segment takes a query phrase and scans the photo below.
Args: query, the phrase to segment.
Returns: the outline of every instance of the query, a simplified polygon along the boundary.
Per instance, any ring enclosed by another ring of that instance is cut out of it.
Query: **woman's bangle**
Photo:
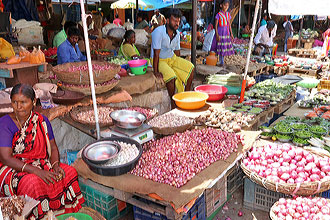
[[[21,172],[24,172],[24,168],[26,167],[27,163],[23,163],[25,164],[22,166]]]
[[[52,165],[51,163],[51,167],[54,167],[55,164],[59,163],[59,161],[55,161]]]

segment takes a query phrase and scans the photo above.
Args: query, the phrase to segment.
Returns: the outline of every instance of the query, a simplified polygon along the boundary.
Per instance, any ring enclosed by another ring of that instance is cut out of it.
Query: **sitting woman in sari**
[[[77,173],[73,167],[59,163],[59,154],[50,122],[45,116],[33,111],[33,108],[36,102],[35,93],[30,85],[19,84],[13,87],[10,97],[14,112],[0,118],[0,196],[25,195],[40,201],[39,205],[31,212],[29,218],[43,219],[47,214],[47,212],[52,210],[56,215],[66,213],[77,212],[84,201],[78,184]]]
[[[125,33],[123,42],[122,43],[119,50],[119,55],[124,57],[127,60],[131,60],[135,58],[141,58],[138,50],[135,45],[135,32],[132,30],[127,30]]]

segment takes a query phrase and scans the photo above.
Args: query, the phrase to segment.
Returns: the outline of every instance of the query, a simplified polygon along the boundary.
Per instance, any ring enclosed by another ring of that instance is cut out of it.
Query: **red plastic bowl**
[[[196,87],[195,90],[197,92],[203,92],[208,94],[209,96],[210,97],[206,100],[209,101],[216,101],[220,100],[224,97],[228,90],[226,87],[220,85],[216,85],[209,84],[205,85],[201,85]]]
[[[139,59],[137,60],[132,60],[128,61],[129,68],[130,67],[138,67],[146,65],[148,61],[144,59]]]

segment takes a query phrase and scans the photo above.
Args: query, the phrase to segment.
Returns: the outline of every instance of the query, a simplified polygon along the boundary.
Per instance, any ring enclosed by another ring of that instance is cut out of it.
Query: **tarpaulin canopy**
[[[102,1],[100,0],[84,0],[85,3],[90,4],[94,4],[99,3]],[[67,3],[69,4],[75,2],[73,3],[78,3],[81,1],[77,0],[61,0],[61,3]],[[52,0],[52,3],[60,3],[60,0]]]
[[[278,15],[314,15],[325,16],[330,15],[330,1],[328,0],[274,0],[269,0],[268,6],[269,12]]]
[[[157,9],[165,8],[166,7],[183,3],[188,1],[190,0],[139,0],[138,5],[139,3],[139,10],[145,11],[149,11]],[[136,5],[136,1],[134,0],[120,0],[111,4],[111,6],[112,9],[117,8],[123,9],[132,8],[136,8],[135,3]]]

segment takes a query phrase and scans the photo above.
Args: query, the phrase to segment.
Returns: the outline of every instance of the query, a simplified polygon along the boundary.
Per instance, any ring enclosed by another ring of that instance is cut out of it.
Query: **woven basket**
[[[59,80],[68,84],[89,84],[90,82],[88,68],[85,70],[70,72],[69,71],[70,68],[84,66],[84,65],[88,66],[86,61],[84,62],[67,63],[59,65],[58,65],[53,68],[54,73],[55,72],[56,76]],[[102,83],[110,80],[114,78],[116,74],[120,71],[121,67],[119,65],[115,64],[111,64],[107,62],[96,61],[92,61],[92,65],[110,65],[114,67],[108,70],[93,70],[94,80],[96,84]]]
[[[314,195],[314,194],[326,191],[330,189],[330,181],[309,182],[307,183],[298,184],[278,183],[272,182],[267,179],[260,176],[256,173],[255,172],[251,172],[243,163],[241,163],[241,167],[243,171],[251,180],[267,189],[272,191],[279,192],[290,195],[307,196]],[[246,153],[245,156],[241,159],[243,160],[247,155]],[[314,151],[310,153],[314,154]]]
[[[70,117],[75,121],[80,123],[83,124],[90,126],[95,126],[95,121],[94,123],[88,122],[78,117],[78,113],[85,111],[88,111],[93,110],[93,106],[85,106],[83,107],[77,107],[73,109],[70,113]],[[103,123],[99,118],[99,125],[101,128],[104,127],[108,127],[113,125],[112,119],[111,122]],[[98,109],[103,108],[110,108],[108,109],[116,110],[117,109],[109,106],[98,106]],[[110,113],[109,115],[109,120],[110,118]]]
[[[271,220],[280,220],[274,212],[273,208],[274,210],[274,207],[278,204],[278,200],[276,203],[274,203],[270,210],[270,216]],[[329,204],[330,202],[330,200],[328,199],[327,200]]]
[[[108,82],[110,83],[102,84],[96,84],[95,87],[95,93],[98,94],[102,94],[102,93],[110,91],[113,88],[119,83],[119,80],[115,80],[113,79]],[[61,84],[59,86],[63,89],[77,92],[81,92],[85,94],[86,95],[91,95],[91,88],[90,86],[82,87],[78,85],[77,86],[73,85]]]
[[[187,125],[183,125],[178,127],[165,127],[161,128],[157,127],[152,127],[153,132],[154,132],[161,135],[172,135],[178,132],[179,133],[183,132],[193,127],[193,124],[185,124]]]
[[[82,207],[79,211],[79,213],[87,214],[87,215],[91,216],[93,220],[106,220],[100,213],[93,209],[89,207]]]

